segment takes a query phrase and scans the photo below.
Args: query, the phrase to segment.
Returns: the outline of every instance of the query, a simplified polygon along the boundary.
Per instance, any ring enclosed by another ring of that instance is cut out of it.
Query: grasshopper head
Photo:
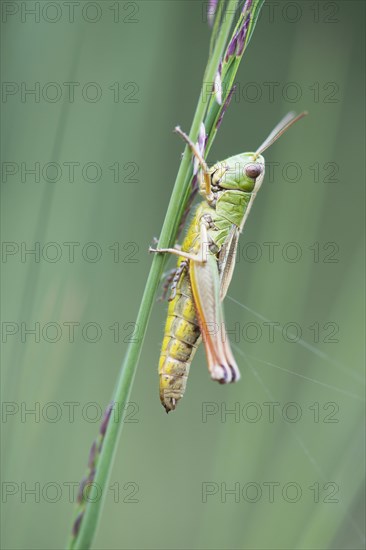
[[[308,112],[304,112],[296,116],[292,111],[286,115],[272,131],[256,152],[244,153],[231,157],[223,163],[220,163],[213,168],[212,181],[213,185],[219,185],[222,189],[238,190],[251,193],[252,192],[256,193],[260,187],[264,178],[265,162],[262,153],[269,147],[285,132],[296,122],[305,116]]]
[[[262,156],[255,153],[243,153],[229,158],[225,162],[225,172],[219,184],[223,189],[238,190],[248,192],[257,191],[262,183],[264,177],[265,165],[264,159]]]

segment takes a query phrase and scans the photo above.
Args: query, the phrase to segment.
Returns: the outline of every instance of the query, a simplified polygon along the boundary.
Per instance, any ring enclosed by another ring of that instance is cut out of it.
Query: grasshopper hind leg
[[[167,297],[168,292],[176,273],[176,268],[173,268],[167,272],[163,274],[162,279],[163,283],[162,284],[162,293],[160,297],[159,296],[158,301],[165,301]]]
[[[171,294],[168,299],[168,301],[172,301],[176,296],[177,286],[181,277],[182,273],[184,272],[188,265],[188,260],[183,260],[175,270],[175,272],[171,282]]]

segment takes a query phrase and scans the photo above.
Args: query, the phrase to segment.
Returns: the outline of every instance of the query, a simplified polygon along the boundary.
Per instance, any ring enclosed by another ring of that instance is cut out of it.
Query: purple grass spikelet
[[[222,108],[221,112],[216,124],[216,130],[218,130],[221,124],[225,113],[230,103],[234,92],[235,92],[236,86],[235,84],[234,84],[229,93]]]
[[[222,81],[221,77],[222,71],[222,63],[221,60],[215,78],[214,85],[214,89],[213,89],[217,103],[220,105],[222,104]]]
[[[106,409],[100,427],[99,433],[92,445],[89,454],[87,472],[81,481],[79,485],[77,497],[77,515],[72,530],[73,537],[77,536],[79,532],[81,523],[83,519],[85,506],[88,490],[94,480],[96,471],[96,467],[104,440],[109,421],[110,421],[112,411],[114,406],[114,402],[111,402]]]
[[[84,491],[87,481],[87,477],[83,477],[79,485],[77,497],[77,501],[80,505],[81,502],[83,502],[84,496]]]
[[[84,511],[77,516],[77,517],[73,525],[72,530],[72,534],[75,538],[77,536],[79,531],[82,518],[84,514]]]
[[[203,122],[201,122],[199,131],[198,140],[196,144],[197,148],[201,155],[202,156],[204,155],[204,151],[206,142],[206,131],[205,126]],[[195,156],[194,158],[193,175],[196,175],[198,171],[199,165],[198,159]]]
[[[197,144],[200,152],[203,157],[204,151],[206,140],[206,131],[205,126],[203,122],[201,122],[199,131],[198,142]]]
[[[237,47],[237,45],[238,33],[235,33],[230,42],[228,46],[227,51],[225,57],[225,62],[227,62],[229,58],[235,54]]]
[[[106,432],[107,428],[110,418],[114,403],[110,403],[107,407],[105,411],[104,415],[100,428],[100,434],[101,434],[103,438]]]
[[[95,461],[97,453],[97,444],[95,440],[92,445],[90,450],[88,464],[88,468],[92,469],[93,468],[95,467]]]
[[[243,25],[239,31],[238,36],[237,50],[236,54],[237,56],[241,56],[244,50],[246,37],[250,19],[250,17],[247,17]]]
[[[215,17],[217,8],[218,0],[209,0],[208,4],[207,13],[207,18],[209,26],[212,27],[214,22]]]
[[[250,10],[252,4],[252,0],[246,0],[242,10],[242,14],[244,14]]]

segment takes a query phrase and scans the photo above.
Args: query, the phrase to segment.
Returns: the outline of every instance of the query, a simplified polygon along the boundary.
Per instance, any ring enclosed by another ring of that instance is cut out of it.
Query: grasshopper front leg
[[[175,132],[180,135],[183,139],[189,146],[193,154],[198,161],[200,167],[202,171],[203,178],[205,186],[205,197],[208,202],[212,202],[213,198],[213,194],[211,188],[211,173],[206,163],[201,154],[198,150],[196,146],[185,132],[184,133],[178,125],[175,129]]]

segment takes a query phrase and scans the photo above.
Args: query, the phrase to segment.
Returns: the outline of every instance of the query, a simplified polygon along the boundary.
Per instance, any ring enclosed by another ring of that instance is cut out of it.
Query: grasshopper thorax
[[[213,186],[218,185],[223,189],[230,190],[237,190],[250,193],[258,190],[264,178],[265,164],[263,156],[253,153],[241,153],[215,165],[212,170],[212,182]]]

